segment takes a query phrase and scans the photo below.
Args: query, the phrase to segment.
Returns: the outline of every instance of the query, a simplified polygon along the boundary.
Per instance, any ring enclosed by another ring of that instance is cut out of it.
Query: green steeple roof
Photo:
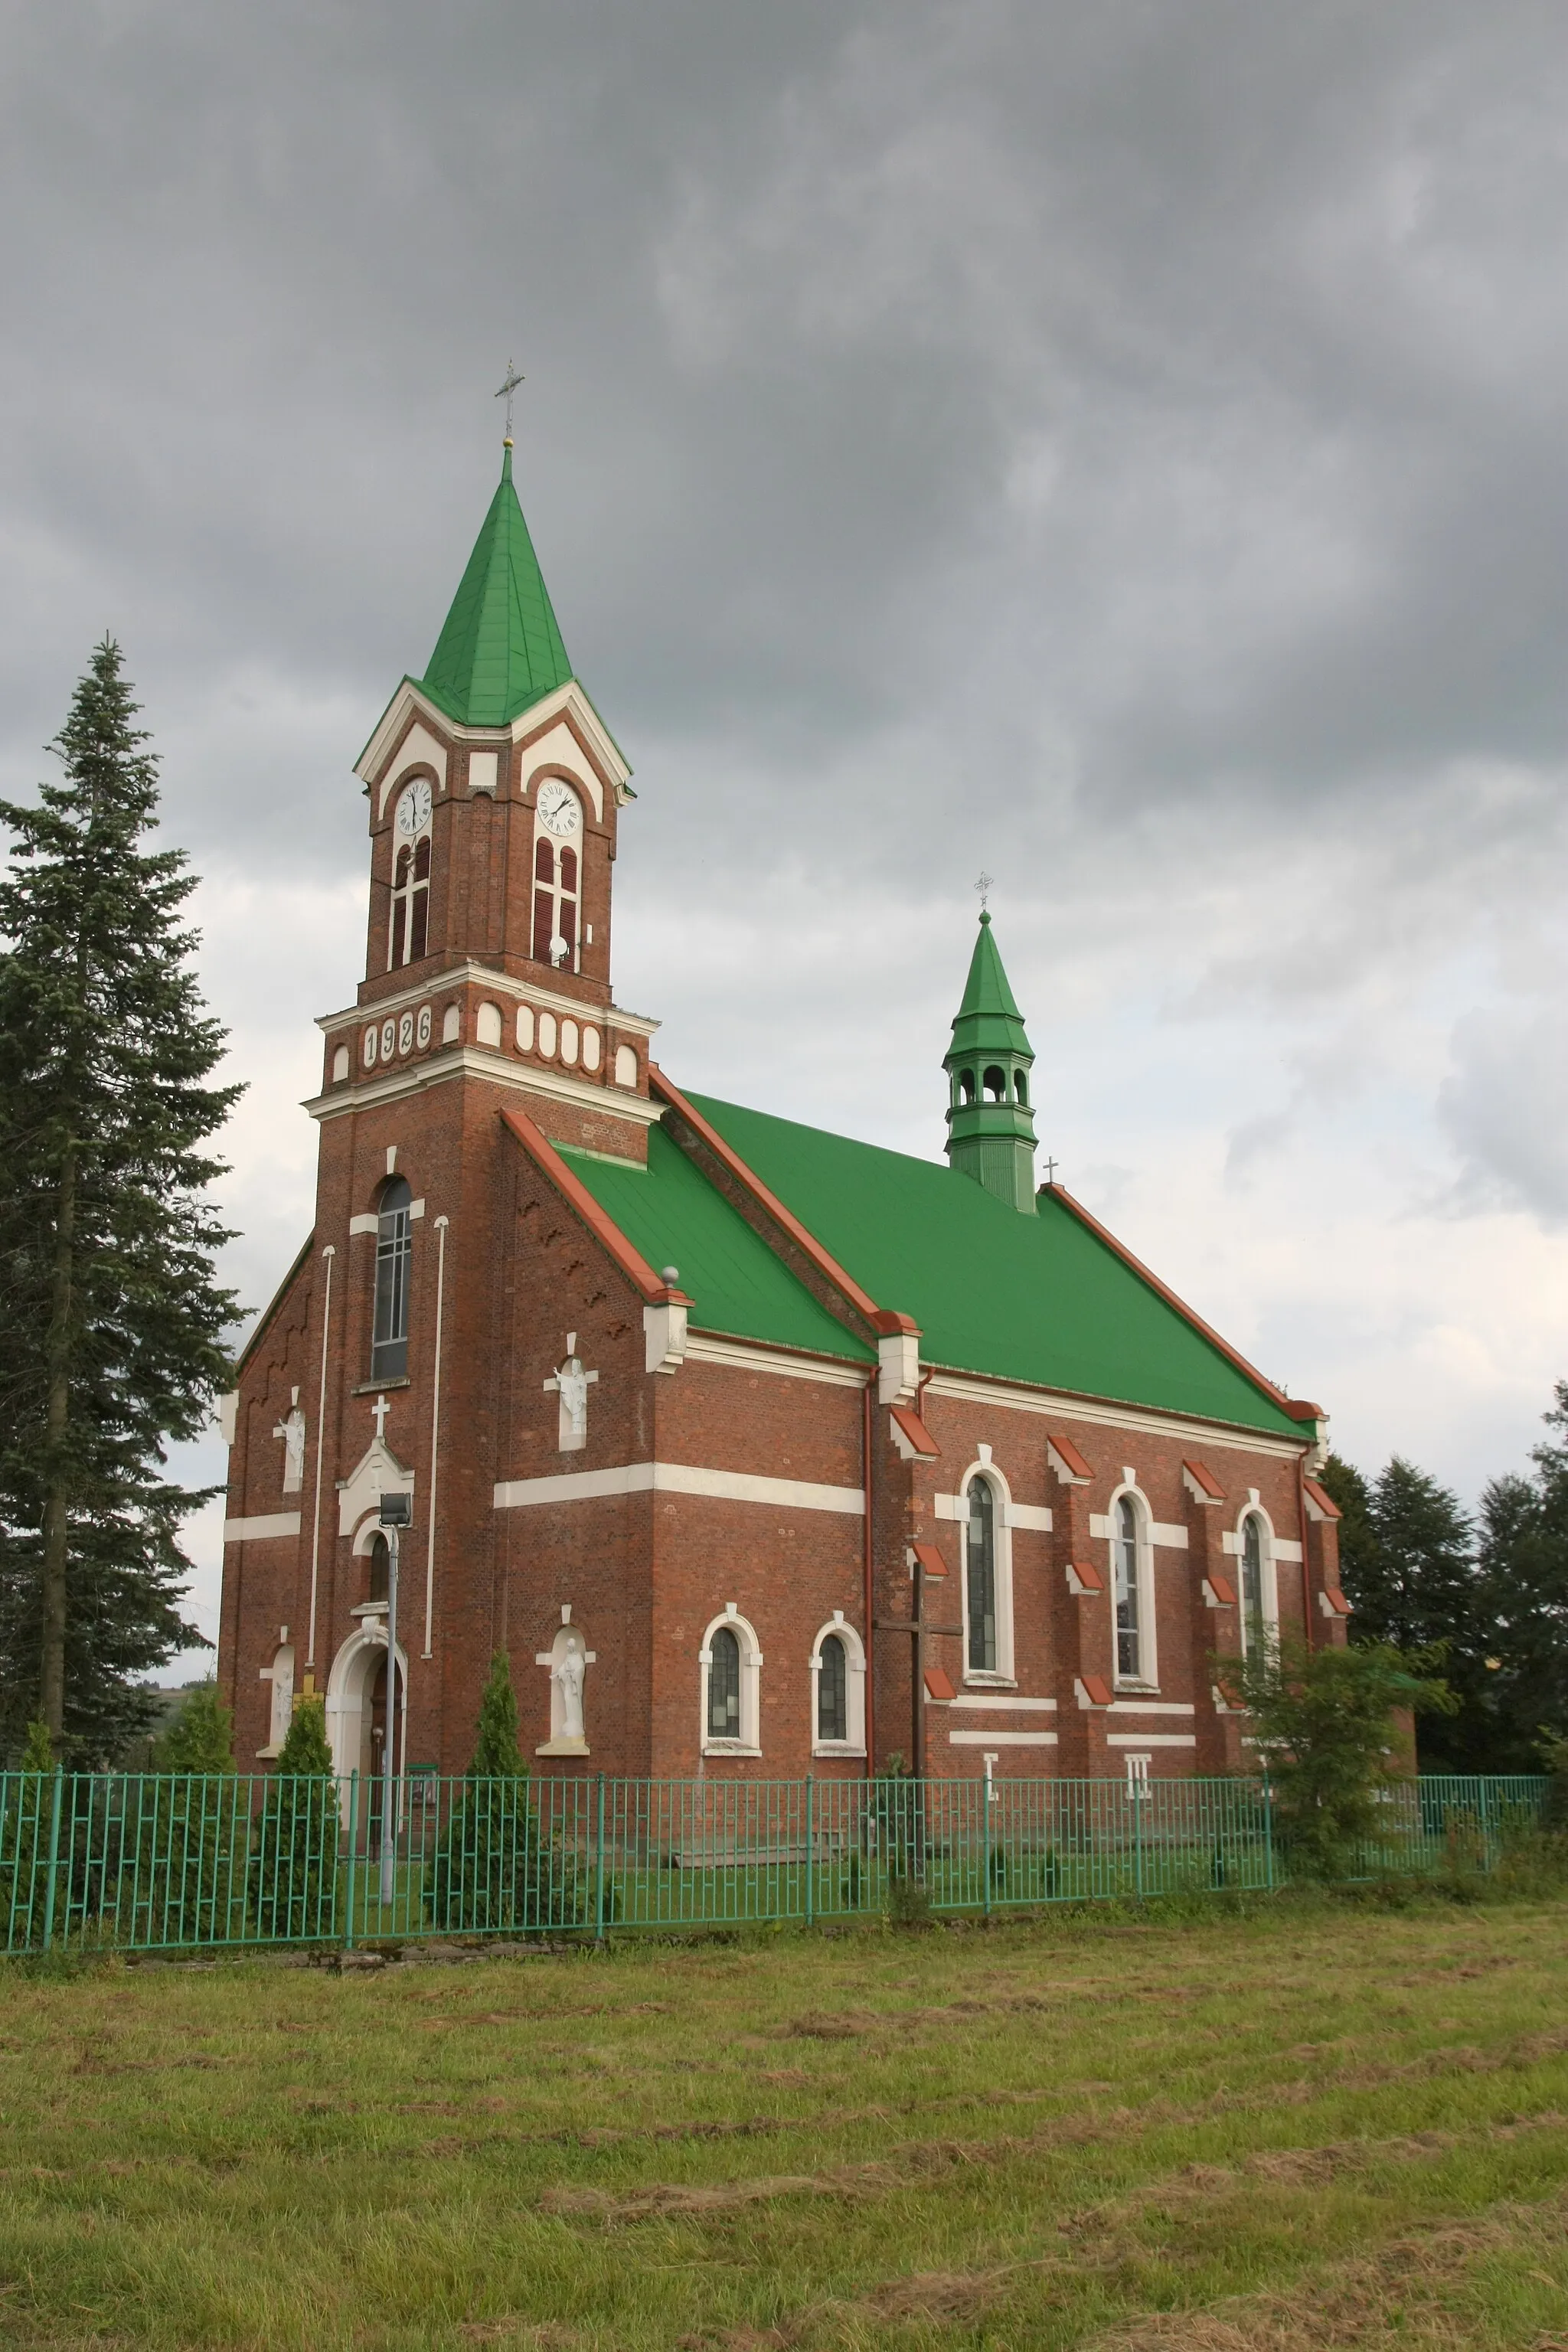
[[[505,447],[501,478],[420,686],[439,709],[460,725],[502,727],[574,676],[512,480],[512,455],[510,444]]]
[[[953,1023],[952,1055],[994,1051],[1033,1056],[1020,1015],[992,932],[990,913],[983,909],[961,1006]]]

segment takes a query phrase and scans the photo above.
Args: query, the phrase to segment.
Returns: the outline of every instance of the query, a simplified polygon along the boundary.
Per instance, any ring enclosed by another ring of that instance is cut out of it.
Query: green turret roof
[[[953,1035],[948,1060],[958,1055],[1001,1051],[1032,1058],[1032,1051],[991,929],[990,913],[983,910],[961,1006],[952,1024]]]
[[[439,709],[460,725],[502,727],[572,677],[573,672],[513,483],[510,444],[505,448],[501,478],[420,686]]]

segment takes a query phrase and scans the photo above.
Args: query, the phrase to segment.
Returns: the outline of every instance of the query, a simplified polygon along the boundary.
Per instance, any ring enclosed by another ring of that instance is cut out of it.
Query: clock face
[[[558,779],[551,779],[541,786],[537,800],[539,820],[544,830],[558,838],[565,838],[580,832],[582,821],[580,804],[570,786]]]
[[[402,795],[397,808],[396,825],[400,834],[411,838],[423,831],[430,820],[432,805],[431,789],[427,781],[421,778],[416,780]]]

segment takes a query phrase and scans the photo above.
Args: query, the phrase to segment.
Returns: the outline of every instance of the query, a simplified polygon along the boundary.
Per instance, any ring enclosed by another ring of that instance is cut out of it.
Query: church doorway
[[[327,1734],[341,1786],[344,1823],[349,1818],[350,1775],[360,1776],[359,1822],[379,1833],[382,1773],[386,1733],[387,1651],[384,1627],[374,1620],[358,1630],[340,1649],[330,1673],[326,1703]],[[407,1660],[400,1643],[398,1656],[396,1760],[401,1769],[406,1754]]]

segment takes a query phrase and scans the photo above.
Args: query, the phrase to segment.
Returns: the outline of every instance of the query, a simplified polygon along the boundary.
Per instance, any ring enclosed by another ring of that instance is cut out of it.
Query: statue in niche
[[[534,1751],[542,1755],[588,1755],[585,1716],[586,1669],[595,1662],[595,1653],[587,1649],[584,1633],[571,1624],[569,1606],[563,1611],[563,1622],[548,1652],[538,1654],[535,1664],[548,1670],[551,1691],[551,1737]]]
[[[291,1408],[287,1416],[274,1427],[273,1435],[284,1443],[284,1469],[282,1490],[285,1494],[300,1492],[303,1482],[306,1433],[306,1422],[299,1404],[299,1390],[296,1386],[291,1391]]]
[[[582,1450],[586,1444],[588,1409],[588,1387],[598,1381],[597,1370],[585,1370],[576,1350],[576,1333],[568,1333],[566,1360],[543,1385],[546,1391],[559,1394],[558,1451]]]

